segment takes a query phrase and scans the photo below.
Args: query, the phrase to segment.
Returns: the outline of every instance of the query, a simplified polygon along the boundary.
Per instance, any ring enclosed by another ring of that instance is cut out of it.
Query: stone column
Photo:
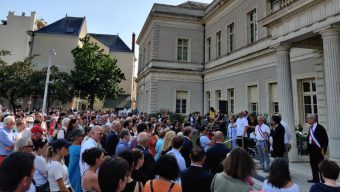
[[[339,151],[340,147],[340,117],[339,119],[340,111],[340,42],[339,29],[326,29],[320,32],[322,36],[323,41],[324,57],[324,65],[326,88],[326,93],[328,116],[328,127],[326,127],[328,133],[329,141],[330,158],[336,159],[340,159],[340,155]]]
[[[286,44],[275,47],[276,51],[277,72],[278,88],[279,111],[282,116],[282,120],[286,122],[291,130],[292,133],[292,137],[290,141],[292,148],[289,153],[289,161],[293,161],[297,160],[297,156],[298,152],[297,151],[295,131],[294,108],[293,103],[292,82],[291,77],[290,54],[290,45]]]

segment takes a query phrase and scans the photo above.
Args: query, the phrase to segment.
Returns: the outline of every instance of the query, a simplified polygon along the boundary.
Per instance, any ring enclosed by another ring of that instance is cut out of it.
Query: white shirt
[[[168,152],[167,153],[167,154],[172,155],[176,158],[178,166],[179,166],[180,171],[183,171],[186,167],[185,161],[183,157],[180,152],[176,149],[173,149]]]
[[[71,187],[69,179],[68,170],[65,164],[58,161],[55,161],[53,160],[48,163],[48,179],[50,187],[50,191],[52,192],[56,191],[60,191],[59,184],[58,186],[57,180],[61,178],[63,179],[66,188],[67,188]]]
[[[42,156],[36,155],[35,157],[34,164],[35,168],[34,177],[34,181],[35,181],[37,186],[40,186],[44,184],[48,181],[48,169],[46,159]]]
[[[235,138],[236,137],[236,133],[237,129],[236,131],[237,126],[236,122],[232,123],[229,123],[228,126],[228,137],[231,138]]]
[[[88,149],[96,147],[98,147],[98,144],[97,143],[93,138],[89,137],[88,138],[81,146],[80,157],[79,163],[81,176],[82,175],[83,175],[89,166],[84,162],[82,160],[82,155],[85,150]]]
[[[255,137],[257,141],[261,141],[268,140],[268,136],[270,135],[270,128],[265,124],[261,124],[263,125],[257,125],[255,128]],[[263,133],[263,137],[264,136],[267,138],[263,138],[262,135]],[[262,131],[262,134],[259,132]]]
[[[280,122],[282,126],[283,126],[285,130],[284,141],[285,144],[289,144],[290,142],[290,138],[291,140],[292,135],[291,131],[287,123],[283,121]]]
[[[315,130],[317,126],[317,123],[314,123],[312,126],[312,132],[314,133]],[[309,144],[312,144],[312,139],[310,134],[309,139]]]
[[[280,189],[275,187],[268,183],[268,180],[265,180],[263,183],[262,189],[266,192],[298,192],[300,191],[298,185],[294,183],[290,188],[282,188]]]
[[[57,131],[57,139],[64,139],[65,137],[66,129],[64,129],[63,127],[58,130]]]
[[[205,152],[210,148],[209,143],[212,141],[208,138],[209,137],[205,135],[201,135],[199,139],[200,139],[200,143],[201,147],[203,147]]]
[[[243,118],[238,118],[236,121],[237,128],[236,135],[237,136],[242,136],[244,132],[245,128],[245,126],[248,126],[248,121],[246,117],[241,117]]]

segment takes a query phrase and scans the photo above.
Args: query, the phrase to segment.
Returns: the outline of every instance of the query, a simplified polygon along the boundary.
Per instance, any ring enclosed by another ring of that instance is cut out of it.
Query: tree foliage
[[[125,79],[124,75],[121,71],[116,64],[117,60],[113,59],[102,50],[97,44],[90,42],[90,36],[86,36],[80,39],[82,45],[72,50],[73,58],[74,56],[75,69],[71,71],[71,79],[73,83],[75,94],[80,97],[89,99],[90,104],[90,108],[93,109],[94,101],[96,97],[102,100],[104,97],[109,96],[111,97],[123,92],[119,85],[120,82]]]
[[[9,100],[11,105],[14,109],[16,108],[15,101],[17,98],[26,96],[30,93],[29,87],[29,83],[31,83],[27,80],[29,79],[33,72],[33,68],[32,59],[36,56],[31,56],[33,57],[28,57],[23,61],[19,61],[12,63],[14,64],[8,65],[7,63],[0,59],[2,62],[0,68],[0,96],[1,96]],[[6,53],[6,51],[1,51],[2,53]],[[10,54],[7,52],[9,54],[4,54],[3,56]]]
[[[58,67],[53,65],[50,69],[50,80],[48,89],[47,106],[50,107],[55,101],[59,101],[61,104],[66,103],[72,99],[73,95],[71,89],[72,91],[72,84],[70,80],[70,76],[68,73],[62,72],[59,71]],[[30,89],[32,93],[36,96],[44,94],[44,90],[47,72],[47,67],[42,68],[44,69],[34,71],[32,75],[29,80],[31,82],[30,85]]]
[[[5,62],[1,59],[2,56],[10,55],[10,52],[5,50],[0,50],[0,95],[10,101],[11,106],[15,111],[16,107],[16,102],[17,98],[33,95],[34,96],[43,96],[47,72],[47,67],[40,70],[34,69],[34,65],[32,63],[32,59],[39,55],[35,55],[31,57],[27,57],[24,61],[18,61],[10,65]],[[48,92],[48,105],[52,104],[55,101],[60,101],[61,103],[65,103],[71,100],[73,96],[71,90],[72,85],[70,81],[70,75],[64,72],[60,72],[56,66],[51,66],[50,80]]]

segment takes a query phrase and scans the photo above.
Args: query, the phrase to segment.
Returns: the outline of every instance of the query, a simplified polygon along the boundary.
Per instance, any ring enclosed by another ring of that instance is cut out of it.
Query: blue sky
[[[26,15],[30,15],[30,11],[36,11],[39,19],[40,17],[49,23],[51,23],[62,18],[67,14],[68,16],[81,17],[85,16],[86,18],[88,32],[93,33],[114,34],[118,34],[130,48],[131,46],[131,36],[134,31],[138,37],[138,35],[141,29],[153,4],[155,3],[159,3],[175,5],[185,2],[187,0],[53,0],[0,0],[0,20],[4,20],[8,14],[8,11],[15,11],[15,15],[21,15],[22,12],[26,12]],[[195,0],[199,2],[211,3],[213,0]]]

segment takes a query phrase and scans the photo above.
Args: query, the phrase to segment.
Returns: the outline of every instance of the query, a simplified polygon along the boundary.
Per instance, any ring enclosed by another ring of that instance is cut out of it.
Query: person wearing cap
[[[40,127],[42,126],[36,125],[34,125],[31,129],[31,138],[33,142],[33,143],[39,141],[41,139],[42,139],[43,134],[44,130]]]
[[[34,176],[35,185],[39,192],[49,192],[48,174],[47,170],[48,170],[47,166],[47,162],[45,157],[43,156],[46,154],[46,150],[48,146],[48,143],[46,139],[41,139],[34,143],[34,152],[33,154],[35,155],[34,164],[35,169]]]
[[[70,155],[69,154],[69,148],[72,143],[64,139],[57,139],[50,144],[52,145],[48,147],[47,157],[48,165],[48,181],[50,185],[50,190],[51,192],[58,191],[68,192],[72,192],[73,190],[71,186],[69,178],[68,169],[64,162],[64,156]]]
[[[8,116],[4,118],[4,127],[0,129],[0,165],[4,159],[9,155],[14,152],[14,144],[16,139],[15,135],[12,130],[13,129],[15,124],[15,120],[13,116]]]
[[[31,116],[26,116],[25,120],[28,128],[31,128],[32,127],[34,122],[34,118]]]
[[[76,129],[72,132],[71,139],[73,142],[74,143],[70,146],[69,151],[70,156],[68,168],[69,176],[71,185],[75,192],[81,192],[81,182],[80,178],[81,178],[79,163],[80,157],[81,146],[80,146],[85,136],[85,133],[83,129]]]

